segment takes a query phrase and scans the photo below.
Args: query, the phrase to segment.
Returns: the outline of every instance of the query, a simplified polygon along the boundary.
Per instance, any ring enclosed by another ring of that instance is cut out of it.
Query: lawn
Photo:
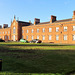
[[[52,44],[32,44],[28,43],[12,42],[8,42],[2,43],[1,41],[0,46],[0,57],[3,61],[2,66],[2,72],[1,70],[0,74],[4,74],[9,75],[7,74],[11,75],[9,74],[16,75],[32,75],[30,74],[35,75],[69,75],[71,73],[75,73],[75,46],[73,45],[68,45]]]

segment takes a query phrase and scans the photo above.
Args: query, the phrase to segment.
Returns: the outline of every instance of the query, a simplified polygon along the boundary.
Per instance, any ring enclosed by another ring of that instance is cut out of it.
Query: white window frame
[[[26,30],[26,33],[28,33],[28,30]]]
[[[27,41],[28,39],[28,34],[26,37]]]
[[[45,32],[45,28],[43,28],[43,32]]]
[[[4,40],[4,35],[3,38]]]
[[[52,40],[52,35],[49,35],[49,40]]]
[[[64,35],[64,39],[66,42],[67,38],[67,35]]]
[[[32,34],[34,31],[34,29],[32,29]]]
[[[42,38],[42,40],[45,40],[45,35],[43,35]]]
[[[49,28],[49,32],[52,32],[52,28]]]
[[[37,33],[39,33],[39,29],[37,29]]]
[[[56,35],[56,39],[58,42],[59,38],[59,35]]]
[[[7,34],[7,32],[4,33]]]
[[[32,39],[33,41],[34,37],[32,34]]]
[[[67,31],[67,26],[65,26],[64,29],[64,31]]]
[[[59,27],[56,27],[56,32],[59,32]]]
[[[37,39],[39,39],[39,35],[37,35]]]
[[[9,35],[9,30],[8,33]]]
[[[4,35],[4,32],[3,33]]]
[[[73,41],[75,41],[75,34],[71,36],[73,37]]]
[[[75,26],[73,26],[73,31],[75,31]]]
[[[13,34],[17,33],[16,32],[16,27],[13,27]]]

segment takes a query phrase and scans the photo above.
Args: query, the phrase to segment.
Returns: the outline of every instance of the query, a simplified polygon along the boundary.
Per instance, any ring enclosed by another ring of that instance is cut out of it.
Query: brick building
[[[2,29],[2,26],[0,26],[0,38],[1,38],[7,41],[10,40],[15,41],[19,41],[21,38],[26,39],[29,41],[34,39],[38,39],[42,40],[42,42],[56,43],[75,44],[75,12],[74,10],[72,18],[63,20],[58,20],[57,21],[56,16],[51,15],[51,18],[49,22],[46,22],[40,23],[40,19],[35,18],[34,23],[33,25],[31,22],[24,22],[15,20],[15,16],[13,21],[14,22],[12,22],[10,27],[9,28],[7,24],[4,24]]]

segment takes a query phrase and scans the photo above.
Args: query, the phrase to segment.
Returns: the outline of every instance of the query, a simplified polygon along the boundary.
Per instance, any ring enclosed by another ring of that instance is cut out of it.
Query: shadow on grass
[[[75,68],[75,51],[73,50],[61,50],[63,51],[59,50],[49,50],[51,51],[47,50],[42,50],[36,49],[38,50],[32,49],[26,50],[26,49],[24,50],[20,49],[20,51],[17,47],[16,51],[14,47],[14,50],[10,50],[10,48],[6,47],[2,47],[4,46],[0,47],[0,58],[4,59],[3,60],[3,68],[2,70],[4,71],[18,73],[62,73],[62,72],[67,74],[68,73],[74,70]]]
[[[41,44],[7,44],[7,46],[72,46],[74,45],[62,44],[43,44],[39,43]]]

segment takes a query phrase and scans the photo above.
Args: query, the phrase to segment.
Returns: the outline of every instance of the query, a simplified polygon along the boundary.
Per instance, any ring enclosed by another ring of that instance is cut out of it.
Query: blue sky
[[[15,14],[16,16],[16,20],[18,16],[19,18],[19,20],[23,21],[27,21],[27,23],[30,19],[32,23],[34,22],[34,18],[40,18],[41,22],[45,22],[50,21],[50,16],[53,15],[57,16],[57,20],[65,19],[72,18],[73,12],[75,9],[75,0],[0,0],[0,25],[7,24],[9,24],[10,27],[11,22],[11,18],[13,20]]]

